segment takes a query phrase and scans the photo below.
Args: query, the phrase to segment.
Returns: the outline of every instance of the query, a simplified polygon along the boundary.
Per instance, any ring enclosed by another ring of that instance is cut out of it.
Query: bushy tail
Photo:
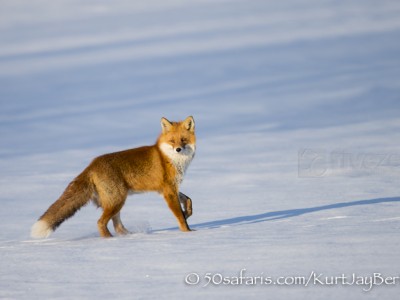
[[[92,196],[94,191],[93,186],[85,173],[82,173],[68,185],[64,192],[56,202],[54,202],[32,227],[31,232],[31,238],[47,238],[62,222],[71,217],[83,206],[88,203]]]

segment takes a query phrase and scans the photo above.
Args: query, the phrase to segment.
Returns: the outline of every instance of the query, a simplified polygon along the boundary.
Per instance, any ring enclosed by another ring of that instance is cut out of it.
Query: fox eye
[[[187,139],[186,138],[182,138],[181,141],[181,142],[185,142],[183,143],[187,142]]]
[[[170,142],[168,143],[174,144],[175,142],[176,141],[172,139],[168,141]]]

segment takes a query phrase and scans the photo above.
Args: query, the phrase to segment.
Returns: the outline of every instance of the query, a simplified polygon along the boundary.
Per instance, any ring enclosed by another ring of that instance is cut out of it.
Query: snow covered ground
[[[94,299],[110,297],[114,299],[252,299],[394,299],[400,288],[399,232],[400,218],[400,1],[113,1],[42,1],[3,1],[0,5],[0,299]],[[68,184],[96,155],[153,143],[160,131],[159,121],[162,116],[179,121],[192,114],[196,121],[198,140],[197,153],[181,189],[194,200],[194,215],[188,220],[194,232],[182,234],[161,196],[150,194],[130,197],[122,212],[123,222],[135,234],[111,239],[100,239],[95,225],[100,212],[90,204],[65,223],[47,240],[30,240],[30,226],[62,192]],[[301,277],[311,279],[306,287]],[[370,287],[368,279],[375,277]]]

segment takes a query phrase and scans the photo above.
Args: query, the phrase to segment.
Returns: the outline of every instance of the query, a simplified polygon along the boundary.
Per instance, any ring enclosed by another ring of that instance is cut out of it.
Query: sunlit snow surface
[[[400,276],[399,244],[400,210],[400,1],[38,1],[1,1],[0,10],[0,298],[11,299],[266,299],[394,299],[399,294],[400,278],[394,284],[380,284],[379,275],[370,292],[367,284],[328,284],[332,277],[361,278],[380,273],[383,278]],[[132,235],[110,239],[100,239],[95,225],[101,211],[89,204],[67,221],[48,240],[30,240],[30,227],[72,180],[95,157],[101,154],[154,143],[160,131],[160,117],[181,121],[189,115],[194,115],[198,139],[196,156],[182,185],[182,191],[193,198],[194,215],[188,221],[194,232],[180,233],[175,219],[160,196],[149,194],[130,196],[122,212],[122,219]],[[256,276],[287,279],[286,284],[248,284]],[[295,277],[309,277],[313,274],[322,276],[308,285],[290,284]],[[234,285],[241,274],[246,278]]]

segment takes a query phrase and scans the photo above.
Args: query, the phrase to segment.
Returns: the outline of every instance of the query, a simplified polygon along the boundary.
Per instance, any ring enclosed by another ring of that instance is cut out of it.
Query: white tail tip
[[[53,231],[48,224],[48,223],[42,220],[39,220],[32,226],[31,231],[31,237],[39,239],[40,238],[46,238],[50,236],[50,235]]]

